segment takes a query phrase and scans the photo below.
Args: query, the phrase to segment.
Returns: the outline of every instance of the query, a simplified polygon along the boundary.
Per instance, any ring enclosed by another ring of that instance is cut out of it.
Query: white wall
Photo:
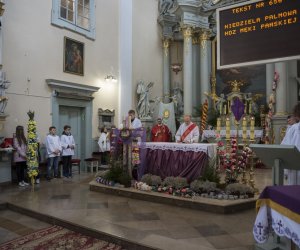
[[[120,25],[119,21],[120,5],[119,0],[96,0],[96,40],[92,41],[76,33],[51,25],[51,17],[52,1],[30,0],[10,0],[6,2],[3,20],[3,68],[12,84],[6,93],[9,99],[6,111],[8,116],[2,136],[10,137],[18,124],[25,126],[28,120],[26,112],[30,109],[35,111],[38,125],[38,133],[43,140],[52,121],[51,112],[51,92],[44,79],[55,79],[101,87],[100,91],[94,95],[93,128],[93,138],[98,135],[98,123],[97,114],[98,108],[116,109],[116,122],[119,115],[119,83],[106,83],[103,78],[110,73],[120,78],[119,58],[120,53]],[[133,0],[132,39],[132,83],[130,87],[133,94],[131,98],[132,108],[136,108],[136,88],[138,80],[142,79],[147,83],[151,81],[155,83],[154,87],[151,92],[152,97],[162,96],[162,52],[161,31],[157,22],[158,10],[158,0]],[[63,50],[64,36],[83,42],[85,46],[85,68],[83,77],[63,72]]]
[[[133,87],[134,94],[133,97],[133,102],[136,106],[136,89],[138,80],[143,80],[147,83],[151,82],[155,83],[151,93],[151,97],[158,97],[162,96],[162,76],[163,60],[162,45],[161,30],[159,24],[157,23],[158,11],[158,0],[133,0]]]
[[[93,136],[98,135],[97,126],[98,128],[97,112],[98,108],[118,109],[118,84],[104,83],[104,77],[108,74],[118,75],[119,35],[118,31],[119,21],[119,0],[96,0],[96,40],[92,41],[78,34],[51,25],[51,15],[52,1],[30,0],[10,0],[6,2],[3,23],[3,68],[7,73],[7,77],[12,83],[8,91],[9,102],[6,111],[9,115],[5,127],[4,136],[11,136],[17,124],[26,126],[27,118],[26,114],[29,109],[35,110],[38,124],[38,131],[39,135],[45,135],[51,123],[51,109],[50,90],[44,80],[49,78],[90,85],[101,87],[100,91],[95,94],[93,118]],[[85,70],[83,77],[70,74],[63,72],[63,48],[64,36],[83,42],[85,46]]]

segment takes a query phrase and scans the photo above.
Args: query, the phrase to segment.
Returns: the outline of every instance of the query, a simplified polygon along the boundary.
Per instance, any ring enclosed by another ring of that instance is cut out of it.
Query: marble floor
[[[32,193],[30,188],[22,188],[15,186],[0,187],[0,202],[7,202],[59,218],[96,230],[161,249],[170,249],[205,250],[220,249],[245,250],[254,248],[254,241],[252,235],[252,228],[255,217],[255,209],[228,215],[217,214],[176,207],[104,194],[89,191],[89,181],[93,179],[93,174],[82,173],[73,177],[73,179],[57,179],[50,182],[42,181]],[[267,169],[257,169],[256,174],[256,182],[259,189],[271,184],[271,171]],[[28,224],[24,232],[48,225],[41,222],[33,222]],[[3,212],[0,216],[0,224],[2,223],[1,219],[10,220],[9,212]],[[23,232],[15,232],[20,236]],[[6,238],[9,239],[9,233]]]
[[[9,210],[0,210],[0,244],[11,240],[25,235],[30,234],[38,230],[46,228],[51,226],[51,225],[25,215],[22,215]]]

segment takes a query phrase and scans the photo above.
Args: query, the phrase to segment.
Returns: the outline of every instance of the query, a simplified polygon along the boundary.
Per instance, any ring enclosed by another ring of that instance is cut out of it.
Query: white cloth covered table
[[[192,144],[180,143],[160,142],[148,142],[144,145],[147,149],[156,150],[164,150],[181,151],[186,152],[190,151],[197,152],[203,152],[207,153],[210,158],[214,157],[216,154],[217,148],[217,144],[213,143],[194,143]]]

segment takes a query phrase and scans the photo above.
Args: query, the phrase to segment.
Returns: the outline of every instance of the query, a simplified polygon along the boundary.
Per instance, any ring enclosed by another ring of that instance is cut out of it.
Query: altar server
[[[297,122],[298,123],[296,123],[289,127],[283,140],[281,144],[284,145],[293,145],[297,147],[300,152],[300,123],[298,122],[300,119],[300,103],[294,107],[294,116]],[[288,181],[288,185],[300,185],[300,171],[292,170],[287,170]]]
[[[48,156],[47,167],[47,180],[49,181],[51,180],[51,176],[52,168],[54,168],[54,178],[58,178],[58,170],[59,158],[61,154],[62,149],[60,140],[59,136],[56,135],[56,127],[52,126],[49,129],[49,133],[46,138],[46,147]]]
[[[171,137],[171,133],[169,129],[166,125],[162,123],[162,118],[158,117],[160,118],[157,118],[157,124],[152,128],[151,133],[151,141],[154,142],[169,142]]]
[[[197,125],[191,121],[191,115],[185,115],[184,118],[184,123],[182,124],[181,125],[178,130],[175,137],[176,138],[176,142],[181,143],[179,142],[186,143],[197,143],[199,140],[199,129]]]
[[[64,130],[61,137],[62,155],[63,169],[63,173],[64,177],[69,178],[73,177],[72,176],[72,157],[74,154],[75,145],[75,141],[73,136],[71,133],[71,126],[67,125],[65,125],[64,128]]]
[[[102,128],[101,129],[101,133],[98,142],[99,148],[99,152],[101,152],[101,164],[103,165],[107,165],[110,151],[110,136],[107,130],[108,129],[104,127]]]
[[[140,120],[135,116],[135,111],[133,110],[129,110],[128,115],[129,119],[131,119],[131,128],[135,129],[143,127],[142,126],[142,124]]]

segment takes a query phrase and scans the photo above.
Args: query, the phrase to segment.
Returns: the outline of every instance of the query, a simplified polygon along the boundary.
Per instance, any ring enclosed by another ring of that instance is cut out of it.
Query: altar
[[[192,144],[176,143],[153,142],[149,142],[144,145],[145,154],[145,158],[142,164],[143,164],[144,174],[150,173],[151,174],[160,176],[163,179],[169,176],[180,177],[184,177],[190,182],[200,177],[209,159],[215,156],[216,152],[217,144],[210,144],[196,143]]]
[[[217,138],[217,134],[216,130],[204,130],[202,134],[202,141],[207,140],[210,142]],[[237,137],[242,139],[244,131],[242,130],[230,130],[230,137],[233,138]],[[263,137],[263,130],[262,130],[256,129],[258,130],[254,130],[254,138],[257,142],[258,141]],[[219,134],[221,138],[225,138],[226,136],[226,130],[224,129],[222,130],[220,130],[220,134]],[[246,138],[250,138],[251,132],[250,130],[246,130]]]

